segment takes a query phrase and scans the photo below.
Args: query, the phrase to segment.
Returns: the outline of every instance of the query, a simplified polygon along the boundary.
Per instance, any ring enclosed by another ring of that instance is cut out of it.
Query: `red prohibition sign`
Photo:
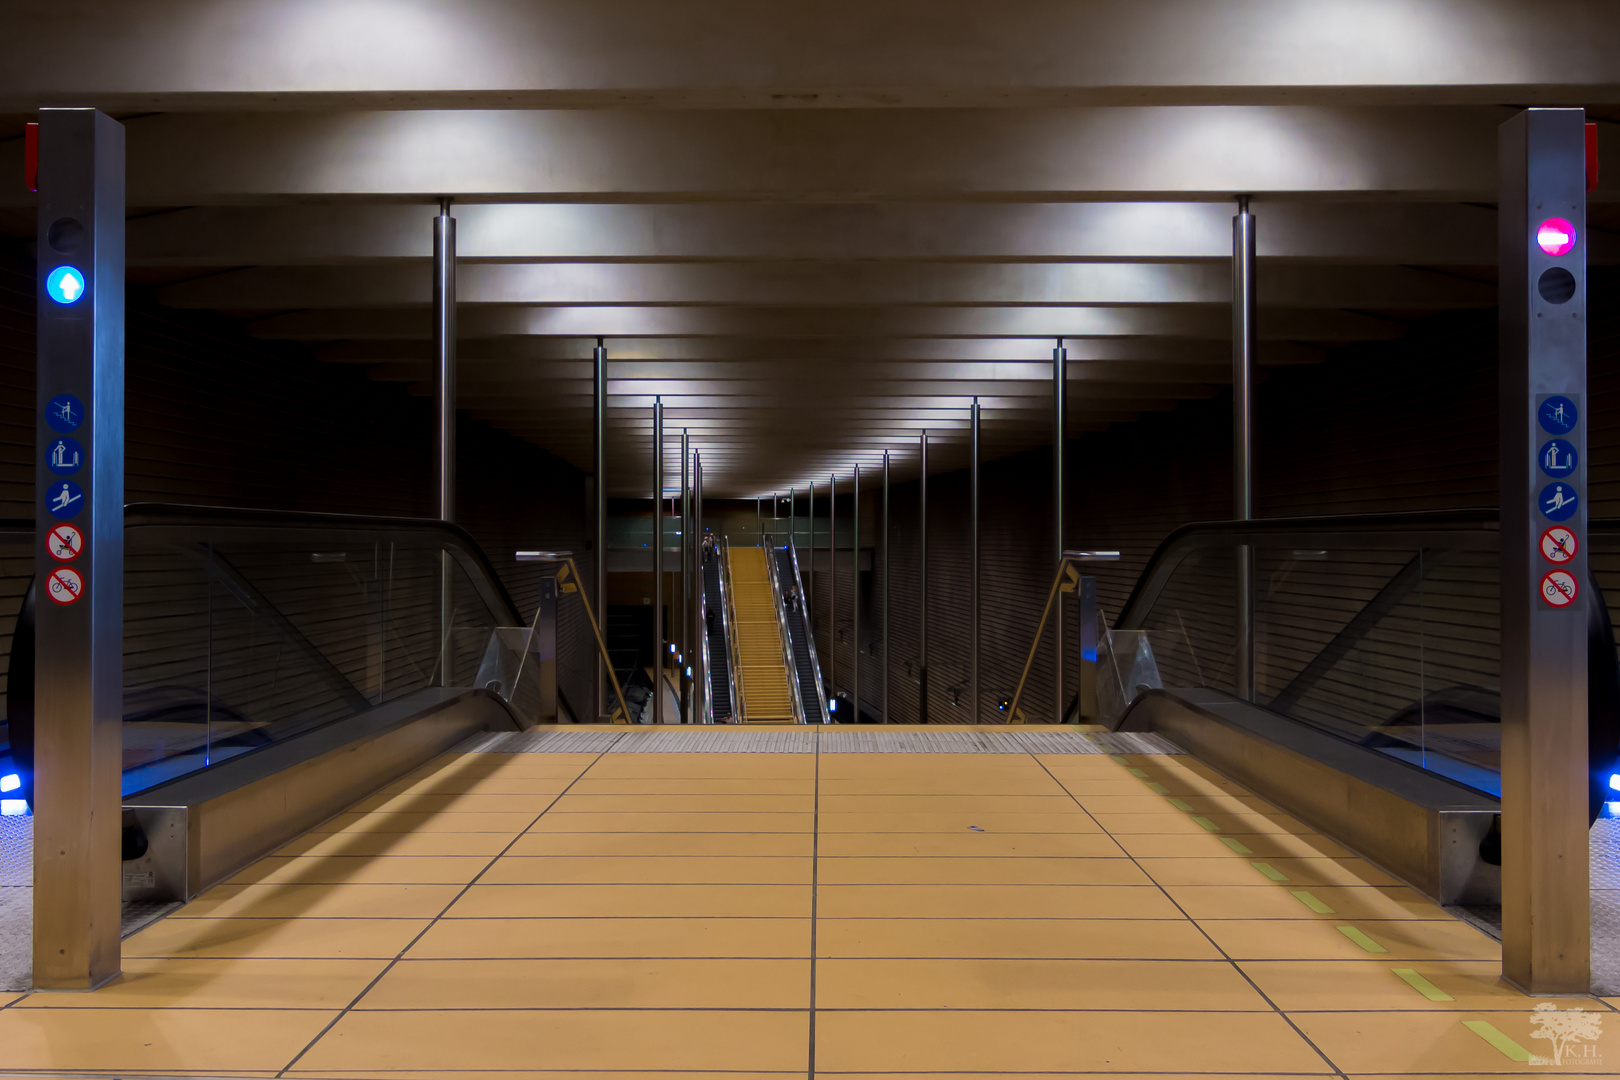
[[[67,524],[58,524],[52,528],[47,539],[48,550],[52,557],[63,562],[71,561],[79,555],[83,547],[83,535],[75,526]]]
[[[76,603],[83,593],[83,580],[77,572],[69,568],[59,567],[52,571],[48,578],[48,593],[54,602],[64,606]]]
[[[1540,583],[1540,593],[1543,600],[1554,608],[1563,608],[1574,602],[1578,595],[1578,586],[1574,577],[1563,570],[1554,570],[1545,574]]]

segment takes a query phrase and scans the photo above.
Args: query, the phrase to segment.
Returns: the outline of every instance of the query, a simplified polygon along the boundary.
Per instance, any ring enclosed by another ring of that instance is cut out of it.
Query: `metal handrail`
[[[784,665],[784,673],[788,684],[795,723],[803,724],[807,722],[795,663],[793,657],[790,632],[787,625],[784,601],[773,556],[774,550],[762,539],[760,545],[764,557],[767,576],[770,583]]]
[[[796,551],[796,546],[790,536],[788,547],[792,561],[794,587],[800,598],[800,609],[803,614],[808,648],[814,677],[814,683],[821,711],[822,723],[831,723],[832,719],[828,710],[824,683],[822,677],[813,631],[811,625],[809,604],[802,585],[802,578]]]
[[[720,569],[720,583],[723,604],[722,615],[730,662],[728,672],[728,686],[731,696],[733,722],[746,723],[747,715],[740,677],[740,653],[736,635],[733,630],[737,622],[734,603],[734,590],[727,584],[731,574],[731,565],[729,535],[722,540],[725,552]]]
[[[697,592],[697,614],[699,630],[699,677],[695,682],[702,706],[698,711],[703,724],[714,724],[711,659],[707,618],[706,588],[703,553],[700,542],[698,558],[699,576]]]

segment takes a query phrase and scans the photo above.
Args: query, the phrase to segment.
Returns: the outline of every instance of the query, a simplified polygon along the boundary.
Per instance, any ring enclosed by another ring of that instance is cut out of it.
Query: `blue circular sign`
[[[55,268],[48,276],[46,282],[46,290],[51,299],[59,304],[68,305],[76,303],[84,294],[86,290],[84,275],[75,267],[65,265]]]
[[[46,447],[46,462],[49,469],[58,476],[70,476],[79,470],[84,463],[84,453],[81,444],[71,437],[59,436]]]
[[[1578,497],[1573,487],[1565,482],[1546,485],[1541,491],[1539,509],[1544,517],[1552,521],[1564,521],[1573,516],[1578,508]]]
[[[1552,439],[1545,443],[1539,451],[1539,466],[1546,475],[1555,479],[1567,477],[1575,470],[1578,460],[1573,444],[1563,439]]]
[[[61,394],[48,401],[46,418],[50,427],[57,432],[70,432],[80,427],[85,418],[85,409],[79,399],[69,394]]]
[[[1546,432],[1553,435],[1562,435],[1572,430],[1578,419],[1578,414],[1574,403],[1567,397],[1560,395],[1552,395],[1543,400],[1538,411],[1539,422]]]
[[[64,520],[73,518],[84,509],[85,501],[84,492],[79,485],[71,481],[63,481],[59,483],[53,482],[47,487],[46,504],[53,516]]]

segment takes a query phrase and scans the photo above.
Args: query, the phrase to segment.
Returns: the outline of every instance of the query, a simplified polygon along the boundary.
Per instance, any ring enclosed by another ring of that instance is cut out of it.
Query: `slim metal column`
[[[593,394],[594,470],[594,525],[595,545],[593,602],[598,623],[605,629],[607,616],[606,589],[608,553],[605,459],[606,357],[603,339],[599,338],[593,353]],[[594,663],[593,696],[593,719],[599,719],[608,712],[607,675],[604,658],[597,650]]]
[[[692,657],[695,638],[693,633],[694,613],[690,560],[692,548],[689,544],[690,524],[689,468],[690,446],[688,429],[683,428],[681,436],[680,503],[680,580],[681,602],[679,661],[677,680],[682,689],[683,708],[682,723],[690,722],[690,680],[685,678],[684,672]]]
[[[1054,449],[1053,480],[1054,575],[1061,569],[1065,544],[1065,457],[1067,393],[1066,386],[1066,352],[1062,339],[1058,339],[1053,355]],[[1057,593],[1054,626],[1054,723],[1062,723],[1064,719],[1064,696],[1065,670],[1063,593]]]
[[[860,711],[860,632],[861,626],[859,602],[860,514],[860,467],[857,462],[853,470],[852,540],[851,598],[852,602],[852,652],[851,687],[852,715],[848,720],[852,723],[859,723]]]
[[[796,550],[797,546],[796,525],[796,488],[790,487],[789,502],[789,528],[788,533],[790,541]]]
[[[827,690],[830,698],[836,698],[836,599],[837,585],[836,560],[836,474],[830,474],[828,505],[829,509],[829,595],[827,631],[826,637],[828,648]]]
[[[93,109],[40,109],[36,328],[35,635],[35,714],[32,975],[35,988],[89,990],[119,975],[122,866],[120,857],[123,726],[124,480],[125,466],[125,131],[121,125]]]
[[[807,525],[809,532],[809,557],[807,565],[808,580],[806,598],[805,614],[808,632],[814,637],[814,597],[815,555],[816,551],[815,542],[816,533],[814,509],[815,505],[815,485],[812,481],[809,486],[808,495]]]
[[[920,439],[920,503],[919,524],[920,546],[919,569],[919,629],[920,639],[919,662],[919,713],[918,722],[924,724],[928,723],[928,636],[927,619],[928,573],[927,522],[928,432],[923,428]]]
[[[663,482],[665,473],[663,459],[663,435],[664,409],[660,398],[655,398],[654,413],[653,456],[654,469],[653,486],[654,520],[653,531],[654,611],[653,722],[660,725],[664,722],[662,680],[665,658],[663,548]]]
[[[433,485],[437,516],[444,521],[454,521],[455,513],[457,372],[456,367],[456,221],[449,215],[450,198],[439,199],[439,214],[434,218],[432,303],[433,313],[435,447]],[[440,662],[438,669],[440,685],[453,684],[451,637],[454,619],[453,566],[448,552],[440,552]]]
[[[697,606],[694,602],[694,626],[696,634],[693,645],[697,692],[694,698],[693,723],[708,714],[708,705],[712,691],[710,671],[711,656],[707,665],[703,661],[704,654],[703,643],[707,634],[707,626],[697,621]],[[703,472],[700,452],[694,454],[693,469],[693,527],[695,535],[696,567],[698,572],[697,589],[701,591],[706,589],[706,579],[703,573],[703,555],[704,543],[702,501],[702,484]]]
[[[885,450],[883,460],[882,524],[883,570],[883,583],[881,609],[882,632],[881,723],[889,724],[889,656],[890,624],[889,617],[890,549],[890,527],[889,504],[890,483],[889,452]]]
[[[1255,225],[1247,196],[1238,197],[1238,213],[1233,220],[1233,435],[1233,519],[1246,520],[1252,518],[1252,388],[1256,334]],[[1235,695],[1245,700],[1254,700],[1253,555],[1253,549],[1247,545],[1236,548]]]
[[[980,634],[981,612],[980,529],[980,459],[981,411],[979,401],[975,396],[971,409],[970,521],[970,649],[969,714],[970,722],[978,724],[980,717]]]

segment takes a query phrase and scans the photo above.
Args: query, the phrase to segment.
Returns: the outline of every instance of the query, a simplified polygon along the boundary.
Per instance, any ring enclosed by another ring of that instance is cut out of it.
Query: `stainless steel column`
[[[920,546],[919,569],[919,627],[920,639],[919,662],[919,710],[918,723],[928,723],[928,645],[927,622],[928,572],[927,523],[928,432],[923,428],[920,439],[920,503],[919,526]]]
[[[836,560],[836,474],[830,474],[828,503],[829,509],[829,596],[827,629],[828,657],[828,666],[826,678],[826,687],[830,699],[836,697],[836,599],[837,585]]]
[[[848,722],[858,723],[860,714],[860,634],[861,624],[859,606],[860,500],[860,467],[858,463],[854,466],[853,479],[852,532],[852,563],[851,580],[853,653],[850,684],[851,688],[852,712]]]
[[[435,444],[433,485],[438,518],[453,522],[455,515],[457,374],[456,367],[456,276],[455,219],[449,216],[450,199],[440,198],[438,216],[434,218],[432,299],[433,311]],[[448,686],[455,682],[451,636],[454,620],[454,568],[448,551],[439,553],[440,662],[438,668],[440,684]]]
[[[1255,226],[1247,195],[1238,198],[1239,213],[1233,218],[1233,503],[1235,520],[1249,520],[1252,516],[1252,385],[1256,337]],[[1235,690],[1238,698],[1254,700],[1253,553],[1251,546],[1239,546],[1235,553],[1236,617],[1235,621],[1236,653]]]
[[[1054,453],[1053,475],[1054,575],[1061,569],[1065,542],[1065,454],[1067,393],[1066,388],[1066,352],[1062,339],[1058,339],[1053,355]],[[1064,719],[1064,606],[1061,591],[1057,594],[1054,624],[1054,723],[1061,723]]]
[[[37,989],[93,989],[119,974],[122,867],[120,855],[123,697],[125,139],[124,127],[96,110],[45,108],[39,111],[38,265],[35,510],[36,525],[34,852],[32,978]]]
[[[805,616],[808,633],[814,638],[814,589],[815,567],[815,519],[814,510],[815,504],[814,481],[809,484],[807,522],[809,533],[809,543],[808,578],[805,609]]]
[[[789,530],[788,535],[796,553],[797,547],[796,524],[796,488],[790,487],[789,502]]]
[[[654,601],[653,723],[661,725],[664,721],[662,678],[665,661],[663,551],[664,547],[663,526],[663,433],[664,411],[660,398],[655,398],[654,411],[653,457],[654,469],[653,490],[654,512],[653,537]]]
[[[969,719],[971,723],[978,723],[980,718],[980,634],[981,612],[980,527],[980,461],[981,411],[979,401],[975,396],[971,409],[970,522],[970,632]]]
[[[889,452],[885,450],[883,460],[882,531],[883,565],[883,582],[881,608],[882,635],[881,722],[885,724],[889,722],[889,653],[890,629],[889,606],[890,560],[890,533],[889,500],[890,487]]]
[[[594,533],[595,537],[594,590],[595,616],[604,635],[606,631],[607,609],[606,585],[608,555],[606,478],[605,471],[606,354],[603,339],[599,338],[593,352],[594,448]],[[593,688],[593,720],[599,719],[609,712],[605,661],[598,649],[595,653]]]
[[[709,663],[704,663],[704,643],[707,635],[707,626],[699,622],[694,622],[697,636],[694,640],[694,668],[698,690],[694,699],[693,722],[699,722],[700,718],[707,715],[712,688],[710,670],[713,658],[709,656]],[[700,453],[695,453],[693,467],[693,527],[695,535],[696,557],[696,566],[698,573],[697,590],[706,590],[706,578],[703,572],[703,552],[704,544],[702,502],[702,484],[703,472]],[[696,604],[694,604],[694,619],[696,619]]]
[[[1535,995],[1584,994],[1590,991],[1590,923],[1588,683],[1588,606],[1593,600],[1588,559],[1588,518],[1587,275],[1584,112],[1580,109],[1530,109],[1499,128],[1499,381],[1500,435],[1502,956],[1504,977]]]
[[[690,448],[688,429],[683,428],[681,436],[680,497],[680,578],[681,606],[679,655],[677,681],[682,689],[683,713],[681,723],[691,722],[691,707],[690,680],[685,677],[685,668],[690,664],[695,643],[694,628],[695,612],[692,593],[692,577],[690,563],[692,548],[689,544],[690,524],[689,468]]]

